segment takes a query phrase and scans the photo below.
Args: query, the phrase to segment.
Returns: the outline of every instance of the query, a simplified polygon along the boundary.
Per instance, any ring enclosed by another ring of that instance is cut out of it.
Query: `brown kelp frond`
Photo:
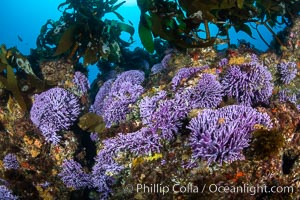
[[[98,114],[92,113],[86,113],[86,114],[81,117],[80,117],[78,125],[82,130],[92,132],[102,133],[105,129],[105,124],[102,117],[97,115]]]
[[[286,24],[287,26],[291,25],[295,17],[299,12],[299,4],[295,1],[287,1],[235,0],[210,1],[190,0],[168,1],[138,0],[137,2],[141,11],[139,29],[139,33],[142,43],[149,52],[154,52],[153,43],[155,37],[160,37],[168,41],[175,46],[182,48],[204,47],[215,45],[215,38],[211,38],[211,33],[208,24],[213,24],[217,27],[219,31],[216,37],[221,38],[227,36],[228,39],[228,29],[233,27],[236,32],[243,31],[253,39],[253,34],[251,30],[251,23],[256,23],[266,27],[273,35],[279,44],[282,45],[282,43],[278,38],[273,30],[276,25]],[[199,35],[202,31],[206,34],[200,38]]]
[[[46,85],[41,80],[37,78],[32,69],[28,60],[15,48],[6,49],[5,45],[2,45],[0,52],[0,80],[1,84],[6,90],[10,91],[17,102],[23,111],[24,112],[28,111],[28,106],[25,99],[20,87],[20,80],[27,78],[27,82],[37,89],[41,90],[45,89]],[[18,77],[17,73],[19,69],[25,72],[26,76]]]
[[[120,50],[121,46],[129,46],[133,41],[132,37],[134,33],[134,28],[130,25],[123,22],[124,18],[118,13],[115,11],[125,2],[118,3],[114,0],[104,2],[99,0],[94,1],[87,1],[83,3],[79,1],[67,1],[59,5],[58,9],[64,8],[63,13],[64,13],[60,20],[55,22],[50,20],[42,27],[40,34],[37,40],[37,46],[36,53],[42,58],[64,57],[71,63],[75,63],[82,57],[84,60],[84,67],[90,64],[94,64],[101,59],[111,60],[115,62],[120,62],[121,53]],[[107,13],[114,13],[120,21],[115,20],[101,19]],[[121,32],[127,32],[130,36],[129,41],[125,41],[120,38]],[[76,11],[71,13],[69,13],[70,8]]]
[[[9,64],[6,58],[7,58],[7,54],[8,52],[5,46],[3,45],[2,44],[0,55],[1,65],[3,68],[1,69],[2,73],[0,77],[1,84],[2,83],[5,87],[5,88],[11,92],[20,106],[24,112],[27,110],[27,107],[19,89],[16,77],[13,69]],[[2,74],[4,74],[4,69],[6,72],[6,77]],[[6,68],[3,67],[5,66]]]

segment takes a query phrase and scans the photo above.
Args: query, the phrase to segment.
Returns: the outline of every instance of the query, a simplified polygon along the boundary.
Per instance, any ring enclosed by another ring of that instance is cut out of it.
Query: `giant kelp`
[[[11,91],[14,96],[23,110],[25,111],[27,108],[27,107],[23,98],[20,92],[20,90],[17,84],[17,80],[14,73],[12,66],[10,65],[9,64],[6,58],[7,58],[7,51],[5,46],[3,44],[1,47],[1,52],[0,56],[1,60],[1,67],[0,72],[1,72],[6,74],[6,78],[5,76],[1,76],[0,79],[1,82],[7,90]]]
[[[57,21],[48,20],[46,24],[41,29],[40,34],[37,40],[37,49],[35,50],[41,57],[46,58],[59,57],[63,56],[71,62],[76,63],[83,56],[85,67],[89,64],[94,64],[101,59],[106,59],[119,62],[121,54],[120,50],[121,46],[128,46],[132,41],[132,37],[134,30],[132,26],[124,22],[124,19],[116,10],[126,2],[124,1],[118,4],[116,0],[104,1],[99,0],[95,1],[79,1],[67,0],[67,1],[59,5],[58,8],[63,14],[61,18]],[[119,20],[115,20],[103,19],[104,15],[108,13],[114,13]],[[121,32],[126,32],[130,34],[130,41],[125,41],[120,38]]]
[[[210,46],[216,42],[216,38],[226,39],[230,44],[230,39],[228,31],[232,26],[236,32],[242,31],[252,37],[252,32],[251,25],[256,25],[256,29],[263,40],[264,41],[257,28],[260,25],[265,26],[274,36],[278,43],[282,45],[282,41],[277,36],[273,29],[278,25],[284,24],[290,26],[294,18],[299,11],[299,2],[295,1],[290,1],[236,0],[223,0],[219,1],[215,0],[211,1],[203,0],[186,0],[172,1],[166,0],[162,1],[154,0],[137,0],[141,13],[139,27],[139,34],[143,45],[150,52],[154,51],[154,45],[153,38],[160,37],[170,42],[174,45],[181,48],[202,47]],[[218,33],[215,37],[211,37],[210,24],[216,25],[218,29]],[[205,39],[198,35],[201,32],[205,32]],[[278,20],[280,16],[282,21]],[[200,27],[204,24],[203,28]]]
[[[26,93],[31,92],[34,90],[40,91],[44,90],[47,86],[45,82],[41,81],[35,74],[32,69],[29,62],[26,57],[21,54],[15,47],[7,49],[5,45],[1,45],[0,54],[0,78],[1,86],[6,90],[10,91],[12,95],[15,99],[23,111],[26,112],[30,106],[30,102],[26,97]],[[31,91],[24,88],[31,86]],[[23,80],[23,85],[21,84],[21,80]],[[25,72],[24,76],[20,75]]]

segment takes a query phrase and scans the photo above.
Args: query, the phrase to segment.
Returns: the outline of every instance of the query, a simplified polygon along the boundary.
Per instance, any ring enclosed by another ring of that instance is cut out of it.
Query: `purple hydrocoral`
[[[207,160],[208,164],[215,162],[232,162],[236,160],[244,159],[242,152],[244,148],[249,146],[251,136],[251,132],[255,130],[255,125],[262,125],[267,128],[271,128],[272,124],[269,116],[265,113],[261,113],[254,109],[253,108],[241,105],[233,105],[214,110],[208,109],[203,111],[190,121],[188,127],[191,131],[191,135],[189,140],[192,151],[192,163],[199,159]]]
[[[16,200],[19,198],[11,193],[13,192],[5,186],[4,185],[0,185],[0,200]]]
[[[224,67],[224,66],[228,65],[229,61],[227,58],[222,58],[218,63],[218,67]]]
[[[168,63],[172,57],[172,54],[170,53],[166,55],[165,55],[163,59],[162,59],[160,63],[154,64],[151,69],[151,73],[154,74],[156,74],[167,68],[169,64]]]
[[[135,102],[143,92],[144,90],[141,85],[144,80],[144,72],[137,70],[132,70],[121,73],[112,84],[112,80],[105,82],[104,86],[101,87],[97,95],[94,103],[92,107],[91,106],[91,111],[97,114],[102,116],[106,124],[106,127],[110,127],[114,123],[118,123],[122,122],[126,120],[126,116],[130,111],[129,105]]]
[[[110,187],[114,181],[113,176],[121,172],[125,167],[116,162],[116,159],[120,156],[125,153],[130,153],[136,156],[139,155],[147,155],[150,153],[159,152],[161,147],[160,138],[157,134],[146,128],[142,128],[141,130],[132,133],[124,134],[120,133],[114,138],[107,139],[103,141],[104,145],[103,149],[100,150],[96,158],[96,163],[93,168],[92,175],[92,179],[94,187],[106,197],[111,192]]]
[[[147,125],[155,130],[161,130],[161,136],[162,138],[170,141],[170,140],[174,139],[174,133],[178,133],[178,128],[182,126],[181,120],[187,116],[189,109],[188,105],[185,99],[182,99],[181,96],[177,95],[173,99],[167,100],[163,100],[159,103],[158,107],[151,118],[151,123]]]
[[[68,91],[64,89],[56,87],[48,90],[40,94],[35,96],[34,102],[30,112],[30,117],[32,121],[41,131],[46,140],[47,141],[56,144],[60,141],[60,136],[56,133],[61,130],[66,130],[70,128],[79,115],[81,110],[80,104],[78,99],[75,95]]]
[[[186,99],[189,105],[190,109],[207,108],[214,108],[218,106],[222,100],[223,94],[223,88],[221,84],[216,80],[216,76],[211,74],[205,74],[207,73],[203,74],[197,85],[191,88],[189,88],[179,93],[183,96],[181,97]]]
[[[117,148],[117,152],[120,153],[127,151],[133,154],[134,155],[148,155],[152,153],[159,152],[161,147],[160,140],[161,140],[158,134],[157,134],[150,129],[145,127],[137,131],[126,134],[119,134],[116,143],[118,147]],[[116,146],[110,141],[108,140],[104,142],[107,147],[109,143],[111,147]]]
[[[108,97],[105,100],[105,111],[103,114],[103,118],[105,122],[107,127],[110,127],[113,123],[117,123],[122,122],[126,120],[126,116],[130,111],[129,105],[135,102],[138,98],[143,92],[144,90],[142,86],[141,85],[133,84],[130,82],[123,82],[118,88],[118,90],[112,90]]]
[[[152,116],[156,110],[158,101],[159,101],[162,99],[166,98],[167,93],[165,92],[167,91],[159,91],[158,93],[151,97],[146,96],[141,100],[139,105],[140,111],[140,116],[142,120],[143,124],[150,124],[151,122]]]
[[[247,63],[243,65],[235,66],[230,66],[223,77],[221,82],[224,88],[225,95],[236,98],[238,103],[246,105],[252,105],[258,103],[268,103],[269,99],[272,94],[273,87],[272,78],[271,74],[266,67],[256,62],[250,62],[252,63]]]
[[[279,91],[278,98],[279,96],[279,101],[282,102],[290,102],[296,104],[297,100],[296,94],[291,91],[287,89],[286,89]]]
[[[80,93],[84,94],[88,92],[87,91],[91,88],[90,87],[88,79],[82,72],[78,71],[74,74],[73,82],[77,87]]]
[[[100,116],[102,116],[104,109],[104,100],[108,95],[111,89],[113,81],[113,79],[110,79],[105,82],[104,83],[97,93],[94,103],[91,107],[90,111],[95,113]]]
[[[141,85],[143,82],[145,78],[145,75],[143,71],[137,70],[129,70],[124,72],[119,75],[118,76],[114,82],[111,89],[112,92],[118,92],[124,82],[128,82],[132,84],[133,85]]]
[[[294,62],[280,62],[282,63],[278,64],[278,69],[280,76],[280,80],[285,84],[289,84],[296,76],[297,72],[296,63]]]
[[[172,81],[171,82],[173,91],[175,91],[177,86],[181,84],[180,83],[183,79],[187,79],[191,77],[195,74],[200,71],[208,68],[208,67],[206,64],[205,66],[199,67],[191,67],[181,68],[172,79]]]
[[[178,132],[178,129],[181,125],[181,121],[187,114],[189,110],[188,103],[186,99],[182,98],[182,96],[176,93],[174,99],[164,99],[166,95],[165,91],[161,91],[154,96],[150,98],[145,96],[141,101],[140,106],[139,104],[141,117],[144,125],[146,125],[155,131],[160,130],[162,138],[168,140],[172,140],[174,137],[174,133]]]
[[[76,190],[91,186],[91,176],[83,171],[81,164],[73,160],[64,160],[63,164],[62,165],[62,169],[60,173],[58,175],[66,186],[72,188],[76,189]]]
[[[259,59],[257,55],[253,53],[252,55],[251,53],[251,61],[254,62],[259,62]]]
[[[102,151],[105,152],[105,155],[109,155],[111,157],[117,157],[119,153],[121,154],[126,152],[131,153],[134,155],[147,155],[150,153],[159,152],[161,147],[160,142],[160,137],[154,132],[151,129],[144,127],[139,130],[135,132],[124,134],[123,133],[119,133],[116,137],[107,139],[103,141],[104,147],[99,153],[103,156],[99,157],[98,155],[98,159],[102,159],[106,157],[103,155]],[[111,172],[113,173],[118,172],[122,168],[117,168],[117,170],[112,170]],[[107,162],[106,161],[102,163],[107,163]],[[112,163],[109,161],[108,163]]]
[[[169,61],[170,61],[172,57],[172,53],[168,53],[168,55],[167,53],[161,61],[161,63],[164,69],[168,67],[169,65]]]
[[[4,157],[3,161],[3,165],[5,169],[18,169],[20,167],[19,163],[15,154],[9,153]]]
[[[151,69],[151,73],[154,74],[156,74],[160,72],[165,69],[163,65],[160,63],[156,63],[158,64],[154,64]]]
[[[44,182],[38,184],[38,185],[45,189],[46,188],[47,188],[52,184],[50,182],[46,181]]]
[[[94,132],[92,133],[90,133],[90,139],[94,142],[100,141],[99,140],[99,138],[98,133]]]

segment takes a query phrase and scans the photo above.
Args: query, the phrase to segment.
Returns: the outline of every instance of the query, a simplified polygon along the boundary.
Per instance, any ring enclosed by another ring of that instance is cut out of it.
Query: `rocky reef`
[[[211,46],[182,49],[170,46],[157,54],[149,54],[141,50],[132,51],[130,59],[122,56],[130,54],[124,50],[118,34],[113,35],[102,34],[103,38],[87,42],[84,37],[78,39],[81,44],[67,39],[71,34],[86,35],[88,30],[80,28],[80,21],[93,16],[73,1],[67,1],[62,7],[66,5],[81,10],[74,26],[62,23],[46,22],[54,27],[50,30],[45,30],[39,37],[40,47],[32,51],[30,56],[24,56],[14,48],[7,48],[3,44],[0,53],[0,199],[189,199],[300,199],[300,193],[300,44],[300,18],[296,17],[280,47],[280,54],[272,48],[266,52],[260,52],[244,44],[220,52]],[[99,60],[101,74],[92,84],[88,82],[85,65]],[[87,23],[99,24],[103,27],[131,33],[131,29],[122,23],[95,21],[91,20]],[[52,33],[60,35],[56,50],[43,48],[43,44]],[[105,12],[116,12],[112,2],[100,6]],[[73,18],[65,14],[64,20],[71,23]],[[85,60],[83,64],[77,62],[82,55]],[[238,6],[243,6],[243,1],[237,1]],[[104,40],[110,38],[110,43],[106,44]],[[91,30],[93,34],[100,33],[96,30]],[[91,2],[89,9],[95,9]],[[84,47],[83,43],[91,45]],[[128,63],[137,65],[131,67]]]

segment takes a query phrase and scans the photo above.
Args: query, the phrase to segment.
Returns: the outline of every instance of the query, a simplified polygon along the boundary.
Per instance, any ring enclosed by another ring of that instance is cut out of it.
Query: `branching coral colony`
[[[1,46],[0,55],[0,199],[223,199],[250,199],[300,199],[300,177],[299,96],[300,36],[299,1],[256,1],[252,0],[214,1],[165,1],[137,0],[141,13],[138,33],[146,50],[138,48],[133,51],[127,49],[131,42],[120,39],[121,32],[134,33],[132,26],[127,24],[117,10],[125,2],[92,0],[82,1],[69,0],[58,6],[64,15],[57,21],[49,20],[42,28],[37,40],[37,48],[28,56],[24,56],[15,48]],[[230,44],[229,28],[233,26],[236,31],[243,31],[252,37],[260,25],[265,27],[275,36],[269,50],[263,53],[251,48],[247,42],[220,52],[213,48],[224,39]],[[88,83],[86,66],[97,63],[101,73],[92,84]],[[210,192],[208,186],[246,189],[239,192]],[[272,31],[280,24],[286,24],[284,37]],[[105,13],[114,13],[120,21],[104,19]],[[210,33],[209,24],[215,24],[219,31],[216,36]],[[163,194],[160,190],[151,189],[153,185],[170,189]],[[206,38],[201,38],[198,32],[206,32]],[[253,187],[266,188],[253,193]],[[268,191],[272,188],[280,188],[274,193]],[[208,187],[201,192],[204,185]]]

